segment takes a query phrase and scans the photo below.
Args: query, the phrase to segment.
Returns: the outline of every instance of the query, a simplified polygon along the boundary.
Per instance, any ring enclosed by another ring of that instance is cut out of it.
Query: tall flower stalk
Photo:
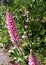
[[[32,50],[30,50],[30,52],[28,64],[31,65],[39,65],[38,61],[34,54]]]
[[[13,45],[18,46],[20,45],[20,39],[17,28],[16,23],[12,15],[9,11],[8,9],[6,12],[6,23],[9,35],[11,40],[13,44]]]

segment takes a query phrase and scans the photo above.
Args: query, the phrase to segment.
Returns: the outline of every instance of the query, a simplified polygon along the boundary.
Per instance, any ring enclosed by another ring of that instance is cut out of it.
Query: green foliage
[[[37,56],[40,63],[40,65],[42,65],[42,63],[45,65],[46,55],[46,0],[21,0],[23,1],[19,0],[13,0],[15,1],[11,0],[10,1],[8,5],[8,3],[4,6],[1,2],[0,0],[0,43],[2,43],[6,45],[12,44],[11,43],[11,41],[10,41],[6,26],[5,19],[6,14],[5,16],[6,9],[9,9],[14,16],[14,18],[16,21],[19,33],[21,39],[23,44],[22,43],[21,47],[23,50],[22,51],[19,49],[14,49],[14,54],[12,51],[11,55],[13,58],[14,59],[16,57],[15,61],[16,60],[18,60],[18,57],[22,60],[18,62],[20,62],[20,65],[22,65],[22,61],[24,64],[25,65],[26,65],[24,60],[26,59],[23,57],[27,56],[28,57],[30,49],[32,48],[35,52],[36,56]],[[24,31],[28,32],[26,34],[27,38],[26,39],[22,39],[22,34],[23,36]],[[27,16],[24,16],[25,12],[26,12],[29,11],[29,14],[28,12]],[[29,21],[27,22],[26,23],[27,17],[28,15]],[[26,24],[28,27],[27,29],[23,28],[25,27]],[[30,32],[32,34],[33,35],[29,36]],[[23,45],[24,43],[24,47],[23,49]],[[24,56],[23,54],[24,52]]]

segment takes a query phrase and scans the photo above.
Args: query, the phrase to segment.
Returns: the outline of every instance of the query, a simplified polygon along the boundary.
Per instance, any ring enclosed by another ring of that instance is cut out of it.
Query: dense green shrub
[[[7,2],[4,6],[1,2],[0,0],[0,43],[5,44],[3,45],[7,45],[11,44],[11,42],[9,38],[6,26],[5,21],[5,15],[6,9],[9,9],[13,15],[15,20],[16,20],[17,25],[19,33],[21,40],[21,41],[24,45],[24,49],[23,49],[25,53],[25,55],[28,55],[29,54],[30,46],[31,44],[31,48],[35,51],[36,56],[37,56],[40,63],[40,65],[43,65],[41,64],[45,65],[46,59],[46,0],[21,0],[23,1],[19,0],[10,0],[8,4]],[[26,32],[26,39],[23,39],[22,37],[24,33],[25,30]],[[27,26],[27,28],[24,27]],[[14,58],[14,53],[13,56]]]

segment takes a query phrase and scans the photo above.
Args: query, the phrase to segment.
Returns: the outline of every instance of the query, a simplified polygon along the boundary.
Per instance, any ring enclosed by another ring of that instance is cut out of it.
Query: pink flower
[[[28,62],[29,60],[28,64],[31,65],[39,65],[38,61],[34,54],[32,50],[30,52],[29,58]]]
[[[13,45],[17,45],[18,47],[20,44],[20,37],[19,37],[17,28],[16,23],[11,13],[7,10],[6,13],[6,22],[9,35],[11,40],[13,44]]]

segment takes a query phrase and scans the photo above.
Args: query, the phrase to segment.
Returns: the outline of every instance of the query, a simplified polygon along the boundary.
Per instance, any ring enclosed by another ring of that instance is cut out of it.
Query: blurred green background
[[[17,24],[18,29],[21,40],[21,42],[25,44],[24,47],[25,47],[24,50],[25,54],[26,53],[27,56],[30,49],[28,50],[30,44],[31,46],[31,47],[34,51],[36,55],[38,58],[40,65],[45,65],[46,63],[46,0],[8,0],[6,1],[10,3],[6,3],[4,6],[3,3],[2,4],[1,0],[0,1],[0,43],[4,44],[4,46],[12,44],[11,43],[11,41],[10,41],[6,26],[5,19],[6,15],[5,12],[6,14],[6,9],[9,9],[11,13],[12,13]],[[26,37],[24,40],[22,37],[24,34]],[[27,33],[24,33],[25,32]]]

